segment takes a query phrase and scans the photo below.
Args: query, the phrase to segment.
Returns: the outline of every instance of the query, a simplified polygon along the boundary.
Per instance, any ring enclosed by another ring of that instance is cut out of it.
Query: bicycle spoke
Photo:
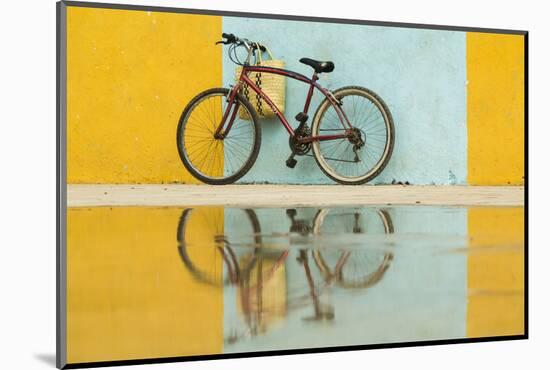
[[[220,92],[207,95],[192,107],[186,117],[185,130],[182,138],[185,155],[189,164],[198,172],[204,176],[215,179],[219,179],[231,176],[240,171],[250,158],[254,150],[256,134],[253,122],[241,119],[239,114],[235,115],[231,128],[224,138],[215,138],[213,134],[217,131],[227,107],[226,100],[226,95]],[[233,116],[235,107],[231,107],[227,120]],[[222,124],[227,128],[228,121]],[[238,105],[243,109],[243,105]]]
[[[353,128],[348,138],[341,140],[330,140],[314,142],[322,166],[331,174],[353,180],[367,177],[377,169],[385,159],[387,152],[389,137],[388,122],[379,104],[367,93],[363,93],[362,90],[352,88],[349,92],[344,92],[338,97],[342,103],[341,108],[346,112],[346,116]],[[326,104],[320,116],[319,122],[316,126],[316,132],[312,133],[317,136],[321,132],[328,132],[345,131],[335,108],[330,104]]]

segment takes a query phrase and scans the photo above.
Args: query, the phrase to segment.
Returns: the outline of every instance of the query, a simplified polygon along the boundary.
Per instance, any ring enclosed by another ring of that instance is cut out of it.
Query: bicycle
[[[288,133],[291,153],[285,164],[290,168],[294,168],[297,162],[295,156],[309,155],[310,150],[321,170],[331,179],[342,184],[363,184],[378,176],[386,166],[392,154],[395,134],[392,116],[385,102],[374,91],[358,86],[346,86],[330,92],[318,83],[319,73],[331,73],[334,69],[334,62],[301,58],[300,62],[313,68],[314,72],[311,78],[286,69],[251,64],[252,56],[256,61],[258,54],[267,50],[263,44],[224,33],[221,40],[215,43],[228,45],[229,58],[236,64],[242,66],[242,71],[236,84],[230,88],[214,88],[201,92],[190,101],[182,113],[177,127],[177,146],[180,157],[186,169],[197,179],[208,184],[216,185],[229,184],[238,180],[248,172],[257,158],[261,142],[261,129],[257,113],[250,103],[240,92],[246,86],[264,100]],[[294,129],[277,106],[272,101],[248,76],[252,73],[271,73],[291,78],[309,85],[303,111],[295,115],[299,125]],[[314,115],[310,129],[308,124],[310,103],[315,90],[324,96]],[[247,52],[246,60],[242,63],[235,50],[243,46]],[[240,110],[244,110],[244,114],[236,114]]]

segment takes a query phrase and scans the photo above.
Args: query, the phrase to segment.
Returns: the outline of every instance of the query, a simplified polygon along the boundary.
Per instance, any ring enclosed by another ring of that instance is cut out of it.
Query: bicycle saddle
[[[299,61],[304,64],[311,66],[317,73],[324,73],[322,72],[328,73],[333,71],[334,69],[334,63],[330,61],[319,61],[308,58],[301,58]]]

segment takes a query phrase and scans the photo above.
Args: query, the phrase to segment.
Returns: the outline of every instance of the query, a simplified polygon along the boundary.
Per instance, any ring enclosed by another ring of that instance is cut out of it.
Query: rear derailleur
[[[350,134],[348,138],[348,139],[353,146],[354,158],[353,162],[360,162],[360,159],[358,155],[358,150],[360,150],[365,144],[365,135],[363,131],[355,127],[350,130]]]

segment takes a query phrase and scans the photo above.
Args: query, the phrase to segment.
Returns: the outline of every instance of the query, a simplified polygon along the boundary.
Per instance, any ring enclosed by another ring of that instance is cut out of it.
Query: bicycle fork
[[[230,92],[230,93],[226,100],[227,102],[227,106],[220,122],[214,134],[214,138],[219,140],[223,140],[228,134],[233,124],[240,106],[239,102],[236,98],[237,92],[239,88],[237,84]],[[229,121],[224,131],[223,127],[226,121],[229,116]]]

